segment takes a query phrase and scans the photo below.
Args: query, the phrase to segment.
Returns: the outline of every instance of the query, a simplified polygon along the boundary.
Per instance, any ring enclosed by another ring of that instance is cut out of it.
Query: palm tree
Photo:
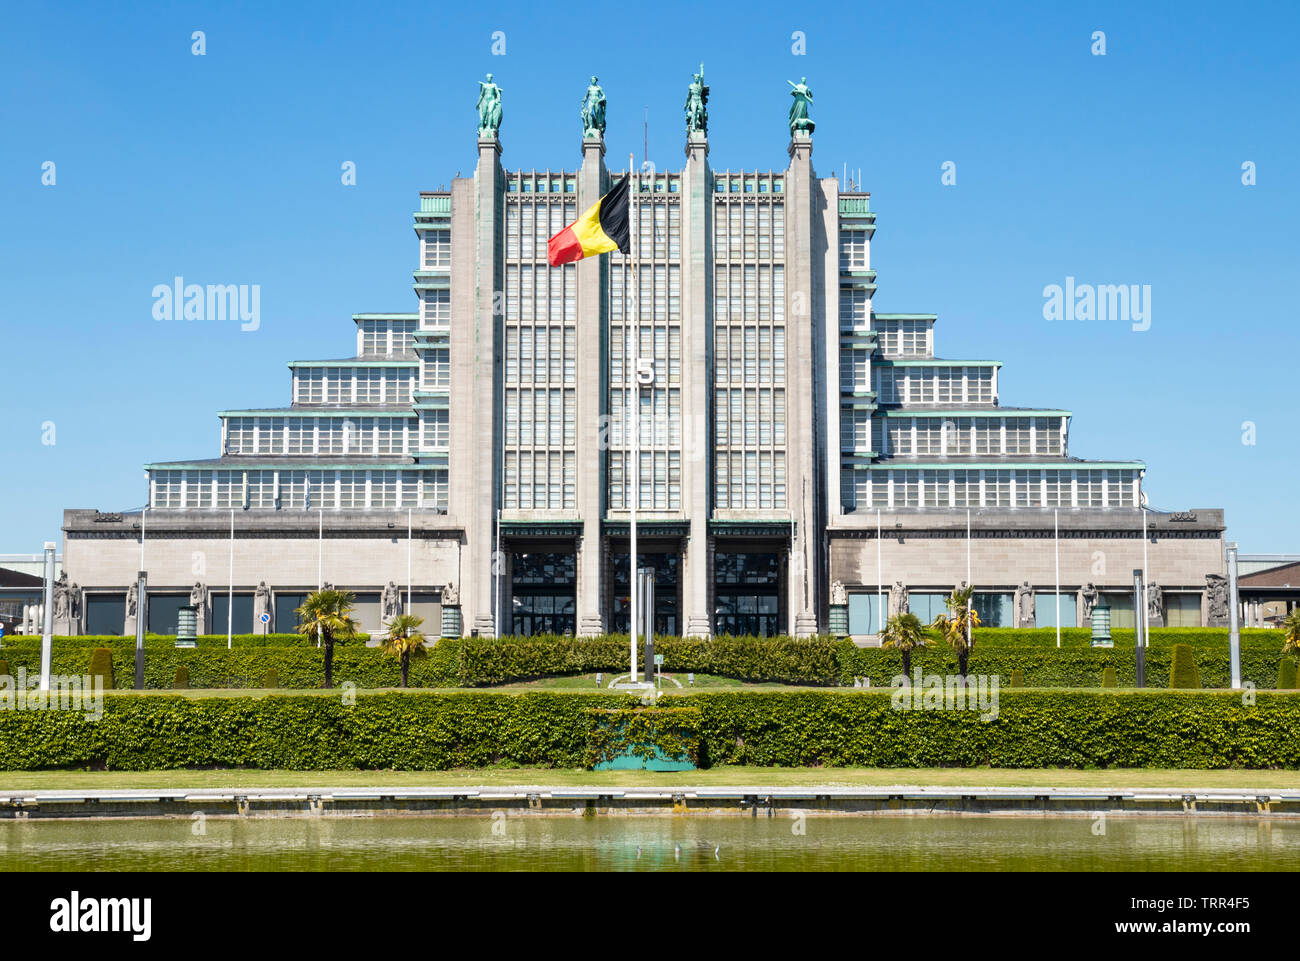
[[[300,620],[295,631],[306,636],[319,636],[324,650],[324,688],[332,688],[332,671],[334,646],[336,639],[348,640],[357,634],[357,628],[351,616],[356,595],[349,591],[327,588],[309,594],[303,605],[295,611]]]
[[[956,589],[944,600],[949,614],[940,614],[935,620],[933,626],[938,629],[945,640],[957,652],[960,675],[966,678],[968,662],[973,643],[973,630],[980,626],[980,620],[972,605],[973,593],[973,586],[969,585],[963,589]]]
[[[423,658],[427,654],[425,646],[426,636],[418,629],[424,622],[424,618],[413,614],[402,614],[393,618],[389,625],[387,634],[382,643],[382,649],[387,653],[400,658],[401,682],[402,689],[408,687],[410,662],[412,658]]]
[[[1293,610],[1282,620],[1281,627],[1284,632],[1284,645],[1282,651],[1283,655],[1295,655],[1300,654],[1300,606]]]
[[[910,676],[912,651],[918,647],[925,646],[930,642],[925,632],[925,627],[917,615],[909,612],[897,614],[890,618],[881,636],[883,648],[897,648],[902,655],[903,671],[904,676]]]

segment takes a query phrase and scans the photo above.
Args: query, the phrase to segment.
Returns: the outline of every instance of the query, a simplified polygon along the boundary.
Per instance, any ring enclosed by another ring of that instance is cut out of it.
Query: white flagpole
[[[878,507],[877,512],[877,571],[878,589],[876,625],[878,629],[878,633],[883,630],[887,622],[887,612],[884,608],[883,586],[882,543],[881,539],[882,531],[881,511]]]
[[[413,519],[413,509],[408,507],[408,587],[406,609],[405,613],[412,613],[412,602],[413,580],[412,569]]]
[[[1056,647],[1061,648],[1061,606],[1060,581],[1059,534],[1059,508],[1054,513],[1054,533],[1055,555],[1056,583]]]
[[[632,495],[629,507],[630,559],[630,621],[631,665],[630,682],[636,684],[638,673],[637,647],[638,635],[638,619],[637,513],[640,497],[639,453],[639,411],[640,393],[639,372],[639,306],[637,225],[633,216],[638,199],[638,179],[633,154],[629,154],[629,225],[631,260],[630,283],[633,291],[628,303],[633,312],[631,320],[632,339],[630,376],[632,385],[631,448]]]
[[[1143,524],[1143,562],[1142,566],[1144,590],[1149,590],[1149,581],[1147,569],[1148,564],[1147,549],[1148,538],[1147,527],[1147,510],[1145,506],[1140,505]],[[1142,619],[1144,647],[1149,647],[1149,617],[1146,599],[1142,598],[1142,608],[1140,612],[1136,612]]]
[[[232,508],[231,517],[228,587],[228,649],[233,648],[233,587],[234,553],[235,512]]]

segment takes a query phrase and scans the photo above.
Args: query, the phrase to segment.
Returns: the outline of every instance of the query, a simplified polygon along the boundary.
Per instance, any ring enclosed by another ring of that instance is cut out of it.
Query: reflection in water
[[[729,817],[547,817],[512,815],[479,817],[206,819],[199,834],[189,818],[82,821],[0,821],[0,870],[209,871],[281,870],[548,871],[666,870],[835,871],[1016,870],[1038,871],[1163,870],[1293,870],[1300,867],[1300,821],[1169,816],[1107,817],[1102,830],[1093,818],[965,817],[945,815],[809,817],[805,819]]]

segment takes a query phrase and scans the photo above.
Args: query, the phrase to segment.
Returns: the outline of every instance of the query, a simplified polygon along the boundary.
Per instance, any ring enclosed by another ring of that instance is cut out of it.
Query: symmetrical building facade
[[[219,458],[150,464],[148,510],[121,515],[79,510],[65,512],[65,569],[84,599],[80,632],[122,631],[127,587],[141,568],[149,575],[149,628],[166,633],[178,606],[194,600],[208,631],[287,631],[305,594],[324,582],[357,591],[362,626],[379,631],[395,592],[402,606],[436,620],[445,588],[457,594],[466,633],[596,633],[627,628],[629,506],[638,490],[639,565],[656,570],[655,623],[664,633],[815,633],[829,629],[832,606],[847,604],[850,633],[874,634],[884,613],[907,607],[929,620],[954,585],[969,580],[987,624],[1081,624],[1092,602],[1106,595],[1119,625],[1132,621],[1132,570],[1147,570],[1155,623],[1211,623],[1219,617],[1224,521],[1218,509],[1172,514],[1145,510],[1140,461],[1082,461],[1068,452],[1069,410],[1001,406],[998,361],[936,358],[934,315],[875,312],[870,196],[813,172],[811,123],[791,132],[787,165],[776,171],[714,171],[705,130],[689,131],[681,170],[639,172],[632,193],[633,251],[548,267],[545,242],[605,193],[622,172],[607,168],[603,137],[584,136],[579,166],[567,171],[504,168],[501,136],[480,130],[474,176],[453,180],[450,191],[422,192],[413,224],[419,243],[412,312],[356,314],[356,356],[291,362],[290,402],[283,408],[222,411]],[[628,426],[634,403],[640,430],[639,477],[631,477]]]

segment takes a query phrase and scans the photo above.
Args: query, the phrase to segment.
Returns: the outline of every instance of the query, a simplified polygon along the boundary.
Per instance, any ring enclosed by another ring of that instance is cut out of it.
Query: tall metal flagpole
[[[630,453],[632,480],[632,492],[629,513],[630,551],[629,569],[630,577],[630,641],[631,645],[630,682],[636,684],[638,673],[637,651],[638,633],[638,615],[637,513],[640,497],[639,454],[639,412],[640,394],[639,371],[639,308],[638,263],[639,247],[637,235],[637,225],[633,215],[637,205],[639,185],[634,156],[629,153],[629,224],[631,263],[630,281],[632,295],[628,302],[633,312],[631,320],[632,327],[631,370],[632,397]]]
[[[1149,584],[1147,546],[1148,541],[1147,524],[1147,510],[1145,506],[1140,504],[1140,509],[1142,513],[1143,529],[1143,562],[1142,566],[1144,590],[1148,590],[1147,584]],[[1144,597],[1140,615],[1143,621],[1143,634],[1145,646],[1149,646],[1149,614],[1146,601]]]

